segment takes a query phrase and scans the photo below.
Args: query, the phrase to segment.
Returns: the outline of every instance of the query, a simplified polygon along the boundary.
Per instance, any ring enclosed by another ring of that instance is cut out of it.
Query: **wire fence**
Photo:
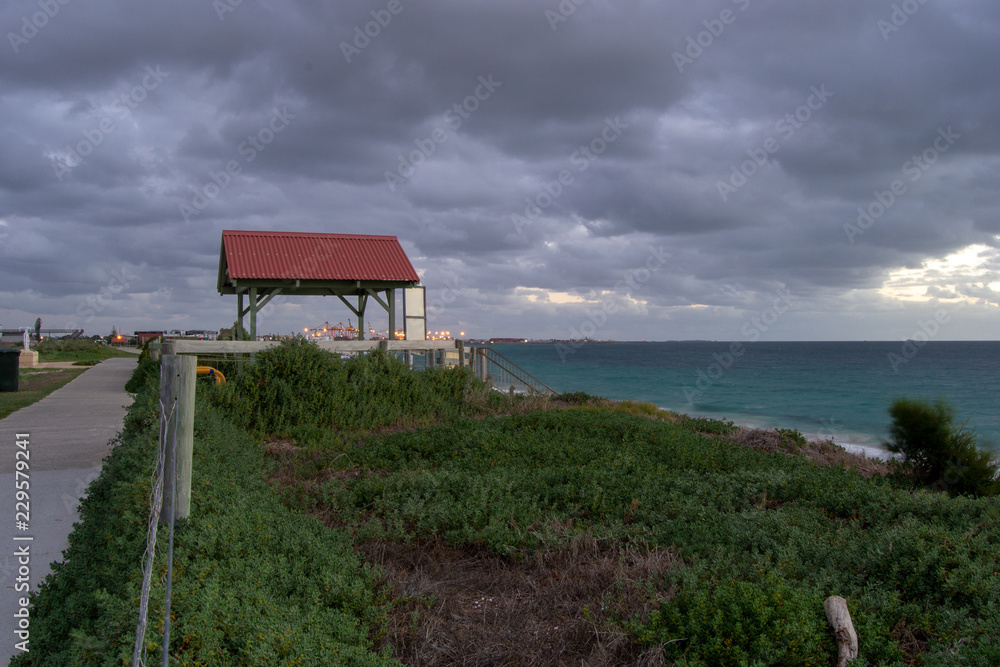
[[[146,549],[143,558],[143,580],[140,599],[139,613],[132,662],[132,667],[144,667],[144,645],[148,614],[148,605],[151,586],[159,519],[162,505],[167,426],[174,415],[176,408],[176,400],[167,415],[165,407],[160,400],[160,424],[157,461],[152,472],[150,498],[150,508],[147,529]]]

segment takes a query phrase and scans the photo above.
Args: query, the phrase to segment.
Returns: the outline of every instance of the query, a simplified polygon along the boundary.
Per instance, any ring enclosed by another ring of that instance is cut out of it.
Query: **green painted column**
[[[388,326],[389,330],[388,337],[389,340],[395,340],[396,312],[395,289],[387,289],[386,291],[388,308]]]
[[[249,296],[250,302],[249,307],[250,305],[250,334],[251,340],[256,341],[256,324],[258,303],[257,292],[257,287],[251,287]]]
[[[232,340],[238,340],[238,332],[242,330],[243,316],[244,309],[243,308],[243,293],[241,292],[237,294],[237,310],[236,325],[232,332]]]
[[[365,313],[367,298],[367,294],[360,294],[358,297],[358,309],[357,314],[359,318],[358,331],[359,329],[358,340],[365,340]]]

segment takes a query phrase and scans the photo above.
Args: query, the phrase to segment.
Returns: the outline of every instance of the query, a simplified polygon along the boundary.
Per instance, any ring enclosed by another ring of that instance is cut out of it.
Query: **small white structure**
[[[20,354],[19,361],[19,367],[33,367],[38,365],[38,352],[36,351],[30,350],[30,335],[28,330],[26,327],[23,331],[23,349]]]

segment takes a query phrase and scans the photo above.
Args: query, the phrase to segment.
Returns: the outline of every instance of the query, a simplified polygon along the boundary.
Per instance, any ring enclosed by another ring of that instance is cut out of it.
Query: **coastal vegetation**
[[[933,403],[923,400],[900,398],[893,402],[889,409],[892,422],[890,429],[890,440],[887,444],[890,451],[902,454],[915,480],[923,485],[952,493],[977,496],[996,495],[1000,490],[1000,483],[997,479],[998,465],[990,453],[978,448],[976,435],[973,431],[953,425],[955,409],[942,399]]]
[[[836,594],[847,600],[860,641],[859,665],[1000,664],[1000,530],[1000,500],[914,487],[904,470],[849,455],[830,443],[807,443],[800,433],[738,429],[732,422],[684,417],[641,403],[616,403],[578,393],[552,400],[495,393],[462,369],[415,371],[381,353],[341,360],[301,341],[266,351],[227,385],[198,384],[192,516],[177,526],[174,557],[172,656],[187,664],[547,664],[806,665],[830,665],[838,650],[824,618],[823,599]],[[130,384],[138,397],[128,413],[124,432],[85,501],[65,559],[34,599],[32,649],[12,664],[119,664],[131,654],[158,421],[156,363],[144,359]],[[158,554],[146,644],[147,660],[159,656],[165,559]]]

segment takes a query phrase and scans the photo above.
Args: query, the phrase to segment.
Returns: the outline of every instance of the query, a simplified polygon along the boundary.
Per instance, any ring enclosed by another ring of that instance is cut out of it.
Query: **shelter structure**
[[[397,310],[396,290],[419,287],[419,277],[395,236],[234,230],[224,230],[222,234],[217,289],[221,295],[233,294],[237,296],[237,330],[245,329],[255,341],[257,314],[276,296],[336,296],[364,323],[369,298],[375,301],[388,312],[390,339],[394,339]],[[249,327],[244,329],[243,321],[249,314]],[[359,325],[362,339],[364,327]]]

